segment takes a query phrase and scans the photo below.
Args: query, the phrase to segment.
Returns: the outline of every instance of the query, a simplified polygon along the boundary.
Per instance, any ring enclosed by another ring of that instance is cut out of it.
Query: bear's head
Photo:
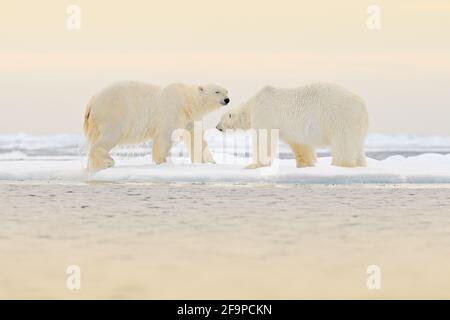
[[[207,109],[213,110],[218,108],[221,106],[227,105],[230,101],[227,90],[220,86],[215,84],[209,84],[205,86],[198,86],[200,100],[201,100],[203,105],[207,107]]]
[[[216,129],[222,132],[228,129],[241,129],[246,130],[250,129],[251,124],[249,108],[248,103],[233,108],[229,111],[224,114],[216,127]]]

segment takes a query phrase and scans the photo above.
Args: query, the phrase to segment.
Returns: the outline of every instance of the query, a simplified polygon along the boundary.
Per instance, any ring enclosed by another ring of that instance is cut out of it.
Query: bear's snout
[[[227,105],[230,101],[231,100],[227,97],[222,101],[222,105]]]
[[[219,123],[216,127],[216,129],[220,131],[221,133],[223,130],[220,126],[220,125]]]

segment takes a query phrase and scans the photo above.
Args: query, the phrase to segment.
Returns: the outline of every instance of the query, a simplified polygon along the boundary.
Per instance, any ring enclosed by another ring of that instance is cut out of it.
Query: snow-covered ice
[[[278,165],[270,169],[244,170],[245,165],[251,162],[251,151],[250,138],[246,136],[224,136],[219,134],[209,135],[208,140],[217,164],[190,164],[184,146],[180,143],[173,147],[169,163],[157,166],[151,163],[151,143],[134,146],[122,147],[114,151],[113,156],[117,166],[89,176],[84,169],[86,162],[84,140],[80,135],[62,135],[34,136],[22,134],[0,136],[0,180],[14,181],[69,181],[73,182],[96,181],[108,181],[183,182],[202,183],[206,182],[257,183],[261,182],[306,184],[311,183],[336,184],[357,183],[450,183],[450,137],[422,137],[403,135],[392,136],[388,135],[371,135],[367,138],[366,147],[368,155],[383,155],[381,160],[369,159],[369,166],[365,168],[342,168],[331,166],[331,159],[326,150],[319,150],[319,160],[317,166],[312,168],[296,168],[290,152],[286,145],[280,144],[280,158]],[[415,156],[409,156],[412,151]]]

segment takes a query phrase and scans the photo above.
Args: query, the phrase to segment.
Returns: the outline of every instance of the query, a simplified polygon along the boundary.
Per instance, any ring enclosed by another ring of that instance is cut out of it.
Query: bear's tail
[[[96,126],[95,123],[92,118],[91,106],[92,105],[88,104],[84,115],[83,130],[86,137],[88,141],[92,143],[96,141],[98,137],[98,131]]]
[[[84,116],[84,121],[83,125],[84,133],[86,137],[89,137],[89,122],[90,114],[91,110],[89,104],[86,108],[86,110]]]

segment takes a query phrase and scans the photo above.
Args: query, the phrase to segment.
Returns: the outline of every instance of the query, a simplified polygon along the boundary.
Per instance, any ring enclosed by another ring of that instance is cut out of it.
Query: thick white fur
[[[113,166],[114,162],[109,153],[112,148],[118,145],[144,142],[153,139],[153,148],[152,153],[154,162],[159,164],[164,162],[172,144],[171,137],[173,130],[184,128],[191,130],[193,122],[201,120],[204,115],[226,103],[228,91],[219,86],[211,84],[204,86],[192,86],[181,84],[171,84],[164,88],[146,83],[128,81],[114,84],[106,88],[91,98],[87,106],[84,119],[84,131],[90,146],[88,165],[88,171],[96,171]],[[204,142],[203,162],[214,162]]]
[[[315,147],[331,146],[332,158],[332,165],[347,167],[366,166],[366,159],[363,147],[369,124],[367,109],[362,99],[346,89],[334,84],[318,83],[301,87],[288,89],[275,88],[269,86],[262,89],[246,103],[233,109],[228,113],[224,114],[217,128],[222,131],[228,129],[279,129],[280,139],[290,145],[296,159],[298,167],[313,166],[316,162]],[[269,165],[257,161],[247,168],[254,168]]]

